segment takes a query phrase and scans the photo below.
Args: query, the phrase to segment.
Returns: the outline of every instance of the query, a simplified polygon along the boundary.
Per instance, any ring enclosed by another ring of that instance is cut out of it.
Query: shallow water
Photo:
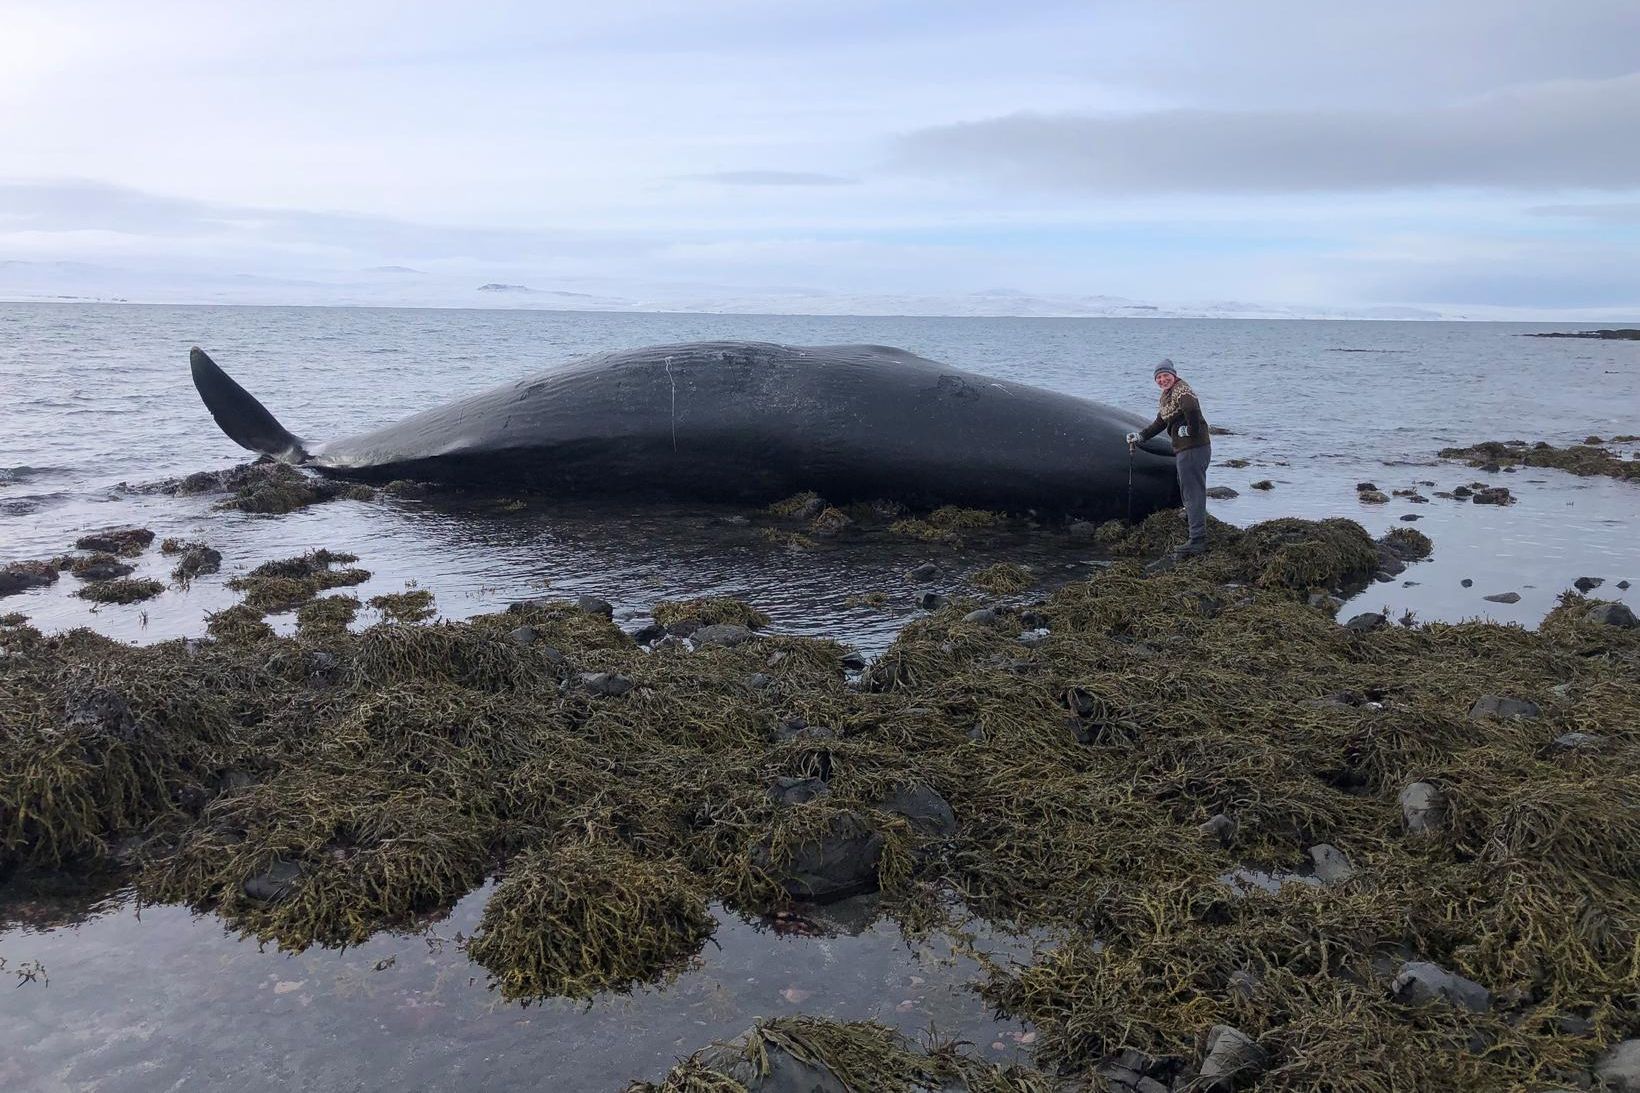
[[[525,1006],[503,1002],[458,942],[476,927],[489,887],[467,895],[447,917],[421,934],[382,935],[345,952],[315,948],[293,956],[234,939],[216,920],[173,907],[134,908],[124,896],[109,899],[78,924],[46,929],[0,928],[0,949],[11,971],[29,961],[44,964],[46,980],[0,984],[0,1089],[138,1091],[161,1089],[386,1089],[617,1090],[633,1079],[658,1079],[671,1064],[712,1040],[739,1035],[758,1018],[802,1014],[880,1021],[913,1036],[929,1031],[966,1040],[993,1062],[1025,1061],[1031,1036],[1022,1026],[997,1020],[968,985],[979,967],[943,934],[910,944],[885,919],[870,923],[871,903],[835,909],[827,920],[848,930],[827,936],[782,936],[715,907],[718,931],[691,966],[666,988],[602,997],[590,1004],[559,1000]],[[997,957],[1027,958],[1031,943],[981,932],[974,945]]]
[[[1521,499],[1508,509],[1448,501],[1361,506],[1353,484],[1369,479],[1386,491],[1432,480],[1424,494],[1474,480],[1478,472],[1434,459],[1440,447],[1508,437],[1564,444],[1591,434],[1640,433],[1640,345],[1520,338],[1515,325],[1187,320],[1049,320],[620,315],[513,312],[0,304],[0,561],[53,556],[90,528],[126,523],[212,544],[225,553],[223,572],[139,605],[95,608],[71,595],[77,580],[0,601],[49,631],[82,624],[133,641],[201,633],[205,614],[234,600],[222,583],[259,562],[321,546],[356,552],[373,575],[361,598],[416,583],[434,592],[442,614],[460,618],[543,593],[599,593],[636,621],[659,599],[702,594],[740,595],[770,613],[778,630],[832,635],[874,653],[891,641],[925,587],[960,591],[962,575],[998,557],[1028,560],[1047,582],[1086,574],[1093,552],[1060,536],[1003,537],[993,547],[958,551],[873,537],[795,553],[764,543],[735,510],[705,506],[566,506],[533,499],[509,512],[490,499],[337,501],[279,518],[213,511],[214,498],[132,494],[114,487],[240,463],[245,455],[217,431],[187,379],[187,347],[200,343],[296,431],[316,438],[355,432],[583,353],[674,340],[745,337],[803,344],[883,342],[968,368],[1145,410],[1155,403],[1149,364],[1170,355],[1202,394],[1210,420],[1235,432],[1215,439],[1215,459],[1248,458],[1247,469],[1213,468],[1209,482],[1241,491],[1211,511],[1238,525],[1281,515],[1355,517],[1376,536],[1410,512],[1436,543],[1435,557],[1345,606],[1446,619],[1482,616],[1534,625],[1579,575],[1606,577],[1600,594],[1637,601],[1614,583],[1640,576],[1631,527],[1640,510],[1640,486],[1543,470],[1498,475]],[[796,1012],[868,1018],[965,1037],[994,1057],[1020,1050],[1021,1029],[994,1022],[964,985],[975,971],[940,942],[909,948],[888,923],[833,940],[777,936],[726,914],[697,966],[669,987],[583,1006],[502,1004],[450,938],[475,926],[485,892],[472,893],[426,937],[385,935],[355,949],[288,956],[233,939],[215,919],[116,902],[74,926],[25,927],[0,890],[0,978],[37,959],[51,978],[0,991],[0,1089],[271,1088],[616,1088],[762,1016]],[[911,585],[903,572],[927,557],[943,566],[931,586]],[[166,578],[170,562],[151,549],[137,574]],[[1522,594],[1513,607],[1481,599],[1504,590]],[[883,607],[861,606],[851,596],[887,592]]]
[[[1637,577],[1630,523],[1640,511],[1640,492],[1634,485],[1540,470],[1500,476],[1521,498],[1506,510],[1448,501],[1361,506],[1353,484],[1368,479],[1387,490],[1430,480],[1443,490],[1476,479],[1476,471],[1435,460],[1439,448],[1486,439],[1571,440],[1640,431],[1640,346],[1628,343],[1516,337],[1529,325],[1444,323],[775,317],[336,308],[155,307],[132,305],[0,304],[0,405],[7,409],[0,459],[0,561],[56,555],[91,527],[130,522],[216,545],[226,556],[223,574],[141,605],[96,608],[71,596],[76,580],[4,601],[48,630],[84,624],[125,639],[148,640],[201,632],[205,613],[229,602],[220,585],[237,570],[318,545],[355,551],[375,576],[363,596],[418,583],[434,592],[445,615],[462,617],[552,589],[597,592],[634,617],[662,598],[722,591],[751,598],[784,630],[831,634],[879,650],[915,608],[902,570],[941,549],[831,546],[795,555],[723,522],[728,510],[570,507],[532,500],[521,513],[393,501],[335,502],[276,519],[212,511],[212,497],[132,496],[113,487],[232,465],[246,456],[218,431],[190,385],[185,351],[200,343],[296,432],[318,438],[355,432],[588,352],[704,337],[763,339],[802,344],[869,342],[897,345],[949,363],[1145,411],[1155,403],[1149,363],[1170,355],[1201,392],[1210,420],[1235,432],[1217,439],[1210,483],[1239,489],[1241,497],[1211,504],[1215,515],[1240,525],[1278,515],[1355,517],[1377,535],[1411,512],[1437,543],[1436,557],[1393,584],[1374,586],[1346,610],[1386,607],[1428,619],[1478,617],[1535,624],[1579,575],[1607,577],[1602,594],[1622,598],[1616,580]],[[939,588],[994,557],[981,553],[953,559]],[[848,597],[873,590],[891,594],[886,610],[848,606]],[[1068,547],[1041,561],[1050,573],[1086,554]],[[1487,603],[1485,594],[1519,591],[1514,606]],[[153,555],[143,571],[164,578],[163,560]],[[1247,488],[1263,478],[1275,483],[1268,494]]]

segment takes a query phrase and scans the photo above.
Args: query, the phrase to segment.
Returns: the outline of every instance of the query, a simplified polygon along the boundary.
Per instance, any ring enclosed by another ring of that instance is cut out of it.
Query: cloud
[[[739,170],[677,176],[681,179],[735,186],[824,186],[853,185],[858,183],[858,179],[849,177],[820,173],[772,170]]]
[[[1640,224],[1640,201],[1602,204],[1566,204],[1535,206],[1526,210],[1529,215],[1542,217],[1563,218],[1612,224]]]
[[[1435,187],[1476,187],[1534,191],[1561,189],[1622,189],[1640,186],[1640,145],[1626,136],[1640,130],[1640,73],[1607,80],[1572,80],[1541,83],[1431,109],[1224,110],[1192,108],[1120,114],[1022,114],[915,130],[896,139],[893,165],[923,175],[984,177],[1009,185],[1111,194],[1173,192],[1265,193],[1358,192]]]

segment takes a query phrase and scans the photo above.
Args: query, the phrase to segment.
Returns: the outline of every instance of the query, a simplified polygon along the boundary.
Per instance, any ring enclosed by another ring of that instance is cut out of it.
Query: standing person
[[[1130,450],[1166,429],[1176,457],[1176,466],[1189,532],[1188,541],[1173,550],[1176,556],[1198,555],[1206,551],[1206,474],[1211,458],[1210,432],[1197,396],[1188,383],[1179,377],[1172,361],[1164,358],[1154,369],[1154,379],[1161,392],[1157,417],[1144,431],[1127,434]]]

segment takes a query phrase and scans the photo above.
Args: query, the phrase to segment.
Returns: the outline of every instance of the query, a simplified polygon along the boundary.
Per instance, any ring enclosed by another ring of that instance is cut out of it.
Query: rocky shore
[[[1058,939],[1033,964],[994,967],[980,987],[990,1002],[1036,1029],[1034,1068],[1005,1071],[943,1046],[913,1048],[877,1027],[798,1019],[682,1063],[661,1089],[1044,1089],[1093,1080],[1114,1089],[1493,1089],[1588,1084],[1640,1030],[1640,629],[1622,607],[1570,593],[1536,632],[1483,623],[1396,625],[1378,613],[1335,622],[1334,597],[1428,554],[1430,541],[1408,528],[1375,541],[1350,520],[1277,520],[1242,530],[1216,523],[1214,551],[1154,573],[1141,566],[1177,537],[1177,516],[1165,513],[1134,529],[1114,524],[1084,532],[1118,560],[1097,576],[1039,597],[940,601],[871,664],[837,642],[773,634],[756,608],[720,598],[656,605],[652,627],[625,633],[598,598],[524,603],[461,623],[429,622],[430,597],[374,605],[381,622],[355,631],[356,598],[354,558],[320,551],[237,579],[244,602],[213,618],[209,637],[135,648],[82,630],[46,637],[13,614],[0,622],[0,878],[101,869],[128,876],[146,900],[188,904],[285,948],[348,943],[435,917],[491,876],[500,880],[466,952],[507,998],[578,997],[667,980],[710,936],[712,900],[756,918],[871,889],[908,931],[935,929],[957,909]],[[1002,567],[976,586],[1016,594],[1022,575]],[[296,633],[277,637],[262,615],[295,607]],[[771,1080],[786,1055],[808,1068],[794,1085]]]

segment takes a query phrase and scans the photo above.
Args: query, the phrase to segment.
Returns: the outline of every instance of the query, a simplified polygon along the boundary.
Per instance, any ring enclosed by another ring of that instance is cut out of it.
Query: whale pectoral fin
[[[193,381],[211,415],[227,436],[242,447],[289,463],[300,464],[308,460],[309,455],[302,441],[284,428],[264,406],[230,377],[199,347],[191,349],[190,362]]]

